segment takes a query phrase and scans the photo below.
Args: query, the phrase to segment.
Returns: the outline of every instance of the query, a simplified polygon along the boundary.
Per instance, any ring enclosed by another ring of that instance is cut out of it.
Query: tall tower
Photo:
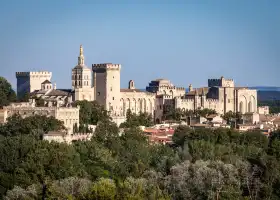
[[[86,66],[85,64],[85,60],[83,52],[83,47],[84,46],[80,45],[80,52],[78,58],[78,63],[72,70],[72,89],[75,90],[75,100],[87,100],[91,101],[94,100],[94,95],[92,85],[92,74],[91,69]]]
[[[92,68],[94,75],[95,98],[97,102],[104,106],[106,110],[110,111],[112,115],[116,115],[120,114],[118,113],[120,109],[120,75],[121,65],[119,64],[105,63],[101,64],[94,64],[93,63]]]
[[[16,72],[17,84],[17,94],[18,98],[22,98],[25,94],[30,93],[36,90],[40,90],[41,88],[41,84],[45,81],[47,80],[50,81],[52,76],[52,73],[47,71],[39,71],[35,72]]]
[[[72,87],[73,89],[82,88],[91,88],[92,86],[92,77],[91,70],[85,65],[83,51],[83,47],[84,46],[80,45],[80,54],[78,57],[78,63],[72,70]]]

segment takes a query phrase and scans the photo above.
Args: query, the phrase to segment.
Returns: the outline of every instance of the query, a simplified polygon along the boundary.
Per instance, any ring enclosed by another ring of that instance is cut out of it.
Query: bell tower
[[[80,52],[78,58],[78,63],[72,70],[72,87],[73,89],[82,88],[91,88],[92,86],[92,75],[91,71],[85,64],[85,60],[83,52],[83,47],[84,46],[80,45]]]
[[[92,73],[91,69],[86,66],[85,63],[84,50],[82,45],[80,45],[78,60],[78,62],[76,66],[72,69],[72,89],[75,90],[75,100],[86,100],[90,101],[94,100],[94,94],[92,86]]]

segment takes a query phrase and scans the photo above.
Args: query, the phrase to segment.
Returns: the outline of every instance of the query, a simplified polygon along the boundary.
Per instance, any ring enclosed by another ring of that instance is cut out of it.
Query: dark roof
[[[74,90],[70,89],[56,89],[58,90],[70,93],[74,92]]]
[[[81,65],[77,65],[73,68],[76,69],[80,69],[84,68],[85,69],[90,69],[85,65],[83,65],[79,64]]]
[[[44,80],[46,81],[42,82],[42,84],[48,84],[52,83],[48,80]]]
[[[50,91],[47,95],[46,93],[46,96],[68,96],[69,94],[70,93],[60,90],[54,90]]]

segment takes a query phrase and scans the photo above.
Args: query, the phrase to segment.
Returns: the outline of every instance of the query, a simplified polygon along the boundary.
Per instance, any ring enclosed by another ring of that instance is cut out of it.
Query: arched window
[[[239,109],[240,113],[244,114],[244,111],[243,102],[240,102],[239,107]]]
[[[248,112],[252,112],[252,103],[251,100],[248,104]]]

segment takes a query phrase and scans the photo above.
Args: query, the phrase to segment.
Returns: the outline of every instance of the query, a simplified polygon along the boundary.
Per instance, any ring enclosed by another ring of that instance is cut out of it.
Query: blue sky
[[[57,88],[71,88],[71,69],[76,65],[79,52],[79,45],[83,44],[86,64],[90,67],[94,63],[110,62],[122,64],[121,79],[121,87],[127,87],[129,79],[133,79],[137,88],[144,88],[152,79],[161,78],[170,79],[175,85],[187,87],[191,83],[196,87],[205,86],[208,78],[218,78],[222,76],[235,79],[237,85],[250,86],[280,86],[279,80],[280,68],[280,0],[266,0],[207,0],[181,1],[171,0],[151,1],[145,0],[139,1],[133,0],[129,1],[59,0],[10,0],[1,2],[0,11],[0,47],[1,71],[0,75],[6,77],[15,88],[16,84],[15,71],[47,70],[53,72],[53,81],[57,83]]]

